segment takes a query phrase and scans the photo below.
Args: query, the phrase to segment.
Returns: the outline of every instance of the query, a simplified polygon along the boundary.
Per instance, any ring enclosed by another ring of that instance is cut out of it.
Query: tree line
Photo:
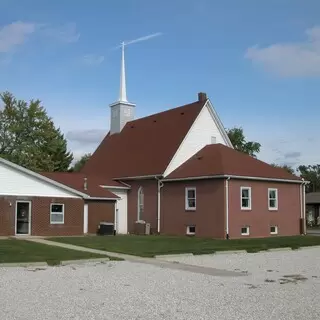
[[[32,100],[28,102],[16,99],[12,93],[6,91],[0,94],[2,105],[0,112],[0,157],[36,172],[71,171],[80,171],[83,166],[91,156],[91,153],[84,154],[79,160],[75,161],[72,152],[67,149],[67,141],[59,127],[56,127],[52,119],[42,105],[40,100]],[[289,166],[272,163],[273,166],[281,168],[291,173],[301,177],[311,182],[307,187],[307,192],[320,191],[320,165],[301,165],[295,168]],[[242,127],[235,127],[227,130],[229,138],[235,149],[256,158],[259,153],[261,148],[261,144],[255,141],[247,141]]]

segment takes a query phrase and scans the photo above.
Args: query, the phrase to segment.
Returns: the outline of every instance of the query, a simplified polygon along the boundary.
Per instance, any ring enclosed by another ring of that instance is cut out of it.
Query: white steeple
[[[126,86],[125,69],[125,63],[124,50],[125,44],[123,41],[121,45],[122,49],[121,67],[120,82],[120,86],[119,101],[124,102],[129,102],[127,101],[126,90]]]
[[[110,134],[119,133],[128,121],[134,120],[134,114],[135,104],[129,103],[127,99],[126,90],[125,64],[125,59],[124,52],[125,44],[123,41],[121,45],[122,51],[121,64],[120,79],[120,83],[119,100],[110,105],[111,112],[110,129]]]

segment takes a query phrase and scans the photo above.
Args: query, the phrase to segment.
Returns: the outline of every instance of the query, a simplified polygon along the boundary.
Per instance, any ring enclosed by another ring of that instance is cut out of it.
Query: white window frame
[[[137,221],[142,221],[144,210],[144,190],[142,186],[140,186],[138,190],[137,199]]]
[[[196,188],[194,187],[186,187],[185,190],[185,210],[191,211],[195,211],[196,209],[197,200],[196,197]],[[190,191],[193,190],[195,194],[195,197],[193,198],[188,198],[188,191]],[[188,200],[190,199],[194,199],[195,203],[195,206],[193,207],[189,207],[189,202]]]
[[[248,226],[245,226],[241,227],[241,235],[250,235],[250,227]],[[242,230],[242,228],[247,228],[247,232],[243,233]]]
[[[65,209],[65,205],[62,203],[51,203],[50,206],[50,224],[64,224]],[[61,214],[63,218],[64,219],[60,222],[61,221],[52,221],[51,216],[52,218],[52,214]],[[62,213],[56,212],[52,212],[52,206],[54,206],[55,205],[61,205],[62,207]]]
[[[194,225],[188,225],[187,227],[186,234],[189,235],[195,235],[196,233],[196,226]],[[195,228],[195,232],[190,232],[190,227],[194,227]]]
[[[271,211],[277,211],[278,209],[278,189],[276,188],[268,188],[268,209]],[[271,191],[275,191],[276,197],[277,198],[270,198],[270,193]],[[271,207],[270,204],[270,200],[275,200],[276,204],[276,206],[275,207]]]
[[[251,187],[247,187],[243,186],[240,189],[240,200],[241,210],[251,210],[252,206],[252,198]],[[248,190],[249,192],[248,191],[249,197],[249,206],[247,207],[243,207],[242,202],[243,198],[242,195],[242,191],[244,190]]]
[[[275,235],[278,234],[278,226],[274,225],[270,226],[270,233],[271,235]],[[273,228],[275,228],[275,231],[273,232],[272,233],[271,228],[275,227]]]

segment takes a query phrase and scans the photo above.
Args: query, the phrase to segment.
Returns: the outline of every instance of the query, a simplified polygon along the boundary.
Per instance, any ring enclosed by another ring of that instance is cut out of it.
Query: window
[[[249,235],[249,227],[247,226],[243,227],[241,229],[241,235]]]
[[[269,210],[277,210],[278,208],[278,190],[276,189],[269,188],[268,191],[268,206]]]
[[[50,207],[50,223],[53,224],[64,224],[64,204],[60,204],[52,203]]]
[[[187,226],[187,229],[186,234],[189,235],[195,235],[196,231],[196,227],[194,226]]]
[[[137,210],[138,208],[137,219],[139,221],[141,221],[143,217],[144,205],[144,192],[142,187],[141,186],[138,190],[138,206]]]
[[[244,210],[250,210],[251,208],[251,188],[249,187],[241,187],[241,209]]]
[[[185,201],[185,209],[188,210],[195,210],[196,208],[196,188],[186,188]]]
[[[278,234],[278,227],[276,226],[271,226],[270,229],[270,234]]]

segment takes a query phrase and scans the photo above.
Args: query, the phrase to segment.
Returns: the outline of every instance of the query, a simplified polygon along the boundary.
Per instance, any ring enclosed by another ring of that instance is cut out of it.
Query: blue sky
[[[18,98],[24,99],[39,98],[68,138],[70,147],[76,156],[93,151],[109,127],[109,104],[118,98],[120,61],[120,50],[111,50],[123,40],[130,40],[159,32],[163,35],[126,47],[127,89],[128,99],[137,104],[136,115],[140,117],[194,101],[199,90],[207,93],[226,127],[242,126],[248,139],[256,140],[263,145],[259,158],[269,162],[288,163],[294,165],[320,163],[320,141],[317,136],[320,119],[319,97],[320,79],[320,2],[316,0],[223,0],[99,0],[84,1],[14,0],[0,0],[0,91],[9,90]]]

